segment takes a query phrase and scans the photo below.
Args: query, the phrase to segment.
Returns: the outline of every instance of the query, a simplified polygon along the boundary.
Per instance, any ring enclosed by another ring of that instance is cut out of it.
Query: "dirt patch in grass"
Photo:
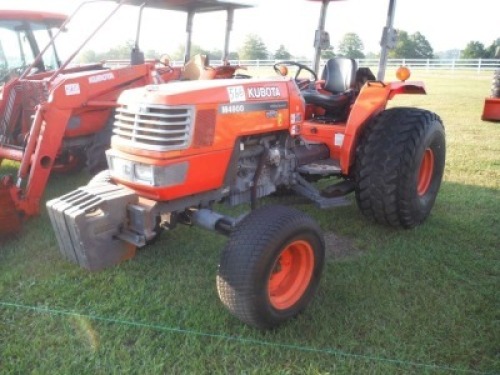
[[[331,259],[337,261],[345,261],[353,259],[358,257],[362,255],[363,251],[359,249],[354,245],[354,241],[349,238],[340,236],[332,232],[327,232],[324,234],[325,244],[326,259]]]

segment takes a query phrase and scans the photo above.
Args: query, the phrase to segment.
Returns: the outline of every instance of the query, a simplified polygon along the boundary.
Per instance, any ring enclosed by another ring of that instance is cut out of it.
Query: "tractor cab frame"
[[[52,40],[54,29],[60,28],[66,19],[66,15],[44,12],[13,10],[0,10],[0,84],[2,89],[5,84],[13,78],[21,76],[26,69],[40,52],[40,48]],[[48,48],[51,51],[45,59],[40,59],[34,67],[36,72],[42,72],[55,69],[60,65],[59,57],[56,49],[54,43],[48,43]]]

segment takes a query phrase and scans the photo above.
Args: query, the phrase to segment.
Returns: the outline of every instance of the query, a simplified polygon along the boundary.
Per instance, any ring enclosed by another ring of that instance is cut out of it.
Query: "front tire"
[[[357,148],[355,170],[355,188],[357,204],[364,215],[380,223],[396,227],[411,228],[423,222],[428,216],[434,204],[443,176],[445,161],[445,134],[443,124],[437,115],[429,111],[412,108],[393,108],[380,113],[364,130]]]
[[[265,206],[252,212],[235,229],[222,253],[217,278],[217,288],[221,301],[232,314],[249,325],[262,329],[273,328],[294,317],[304,310],[311,300],[317,288],[324,262],[324,240],[320,229],[313,219],[298,210],[281,206]]]

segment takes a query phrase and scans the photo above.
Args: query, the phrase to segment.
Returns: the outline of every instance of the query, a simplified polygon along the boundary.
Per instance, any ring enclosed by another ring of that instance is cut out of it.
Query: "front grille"
[[[194,119],[194,108],[190,106],[170,106],[146,104],[142,104],[137,106],[123,105],[116,109],[116,113],[113,134],[120,140],[130,146],[155,151],[160,151],[177,150],[187,148],[190,143]]]

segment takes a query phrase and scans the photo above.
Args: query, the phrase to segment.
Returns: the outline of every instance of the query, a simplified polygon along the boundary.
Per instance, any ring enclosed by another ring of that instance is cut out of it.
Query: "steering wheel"
[[[303,64],[293,61],[282,61],[273,65],[273,68],[276,73],[283,76],[287,74],[288,68],[284,73],[281,67],[294,66],[298,68],[295,74],[294,78],[298,85],[301,90],[309,86],[310,80],[299,79],[300,73],[304,70],[308,72],[313,76],[313,80],[317,82],[317,74],[309,67]]]
[[[166,71],[168,71],[172,70],[172,66],[170,64],[171,60],[169,55],[167,54],[163,54],[154,62],[161,65],[163,69],[169,69]]]

